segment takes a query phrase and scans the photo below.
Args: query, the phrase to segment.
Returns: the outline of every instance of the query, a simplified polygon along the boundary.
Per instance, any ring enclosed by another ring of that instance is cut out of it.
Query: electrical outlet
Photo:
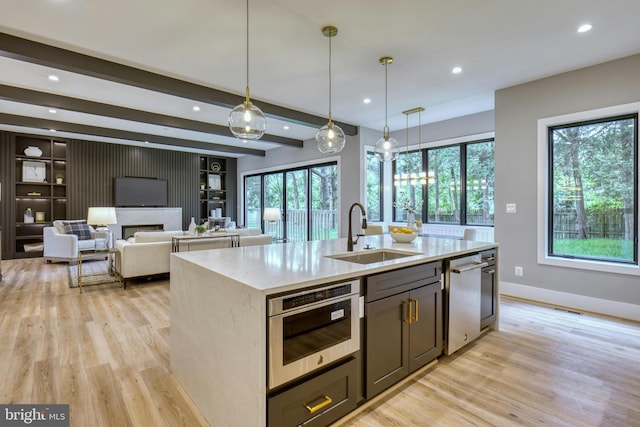
[[[521,266],[515,266],[515,275],[518,276],[523,276],[523,267]]]
[[[506,213],[516,213],[517,211],[516,203],[507,203],[506,206]]]

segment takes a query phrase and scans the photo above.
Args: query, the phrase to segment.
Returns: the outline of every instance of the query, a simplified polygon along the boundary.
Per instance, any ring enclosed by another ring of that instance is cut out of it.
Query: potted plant
[[[198,235],[201,235],[205,233],[206,231],[206,227],[202,225],[199,225],[195,228],[197,236]]]
[[[56,172],[55,177],[56,184],[63,184],[65,176],[61,173],[57,173]]]

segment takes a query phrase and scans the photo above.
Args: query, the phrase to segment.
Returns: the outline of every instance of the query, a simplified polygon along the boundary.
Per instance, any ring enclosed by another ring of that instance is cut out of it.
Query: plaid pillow
[[[86,222],[86,220],[78,220],[76,221],[63,221],[63,224],[66,234],[74,234],[78,236],[78,240],[86,240],[91,239],[91,230],[90,226]]]

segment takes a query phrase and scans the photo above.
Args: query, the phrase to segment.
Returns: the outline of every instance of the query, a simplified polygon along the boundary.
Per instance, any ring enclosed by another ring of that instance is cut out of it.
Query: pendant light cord
[[[329,112],[328,116],[329,122],[329,126],[332,122],[332,40],[333,36],[329,36]]]
[[[249,0],[247,0],[246,3],[246,47],[247,45],[246,54],[246,99],[245,101],[247,104],[250,103],[249,85]]]
[[[388,91],[387,72],[388,60],[385,60],[385,117],[384,138],[388,139],[389,132],[388,123],[387,102],[388,104],[387,95]]]
[[[406,139],[406,153],[408,156],[409,150],[408,152],[409,136],[409,114],[407,114],[406,117]]]

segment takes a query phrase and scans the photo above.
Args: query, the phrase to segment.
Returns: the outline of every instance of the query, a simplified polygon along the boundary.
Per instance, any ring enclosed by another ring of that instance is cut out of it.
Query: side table
[[[94,249],[79,251],[78,256],[78,286],[80,289],[80,293],[83,293],[82,286],[83,280],[86,286],[88,284],[94,285],[97,284],[102,284],[116,282],[122,286],[122,282],[120,276],[115,268],[114,262],[114,258],[117,251],[115,248],[106,248],[104,249]],[[87,274],[83,275],[82,269],[83,259],[89,258],[93,258],[102,254],[107,256],[108,262],[107,272]]]

